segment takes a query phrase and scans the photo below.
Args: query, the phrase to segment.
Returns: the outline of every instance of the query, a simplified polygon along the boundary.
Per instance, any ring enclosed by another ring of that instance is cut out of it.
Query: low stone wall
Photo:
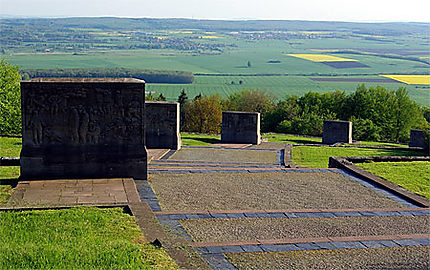
[[[18,157],[0,157],[0,166],[20,166],[20,158]]]
[[[409,146],[412,147],[417,147],[424,148],[426,147],[425,136],[425,132],[422,130],[421,130],[414,129],[410,131],[410,137]]]
[[[323,135],[322,142],[323,144],[346,143],[352,143],[352,122],[348,121],[325,120],[323,124]]]
[[[169,149],[178,150],[181,148],[180,125],[180,110],[179,103],[175,102],[163,102],[145,101],[145,121],[146,147],[150,149]]]
[[[389,157],[329,157],[329,167],[342,169],[358,176],[369,182],[377,185],[389,190],[394,193],[405,198],[410,201],[414,202],[414,203],[423,207],[430,207],[430,200],[409,191],[397,185],[371,173],[353,164],[356,163],[361,163],[369,161],[380,162],[389,162],[412,161],[430,161],[430,157],[426,156],[417,156],[413,157],[399,156],[393,156]]]
[[[222,119],[221,142],[224,143],[232,143],[255,144],[257,145],[261,143],[260,126],[260,113],[254,112],[239,112],[227,111],[222,113]]]

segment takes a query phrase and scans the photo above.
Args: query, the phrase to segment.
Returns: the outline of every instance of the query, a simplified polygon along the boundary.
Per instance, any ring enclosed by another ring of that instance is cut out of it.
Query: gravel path
[[[191,160],[204,161],[237,162],[250,162],[273,163],[277,163],[277,153],[274,151],[260,151],[238,150],[199,149],[181,149],[174,154],[168,159],[175,160]]]
[[[253,145],[247,148],[252,149],[283,149],[287,146],[286,145],[285,143],[278,143],[268,142],[264,142],[259,145]]]
[[[417,217],[348,217],[326,218],[258,218],[236,219],[214,219],[184,220],[180,221],[183,226],[196,242],[205,241],[252,241],[264,239],[299,238],[341,237],[350,236],[385,235],[410,234],[426,234],[430,233],[430,218],[426,216],[421,216]]]
[[[195,210],[248,210],[287,209],[310,209],[321,208],[328,209],[351,208],[384,208],[403,207],[398,203],[391,200],[376,192],[366,188],[345,176],[338,173],[331,172],[309,173],[290,172],[288,173],[264,173],[204,174],[150,174],[150,183],[160,203],[162,210],[178,211]]]
[[[332,250],[298,251],[274,253],[254,253],[226,254],[226,257],[239,269],[277,269],[328,269],[332,270],[351,269],[370,269],[374,270],[381,269],[412,269],[416,270],[421,269],[430,269],[430,263],[429,257],[430,251],[430,247],[400,247],[398,248],[378,248],[366,249]]]

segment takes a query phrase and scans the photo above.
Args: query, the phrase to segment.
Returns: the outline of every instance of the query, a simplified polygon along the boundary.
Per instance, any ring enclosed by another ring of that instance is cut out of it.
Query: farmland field
[[[265,89],[280,98],[288,94],[300,95],[308,91],[324,92],[334,90],[354,91],[359,83],[365,83],[368,87],[380,84],[389,89],[407,88],[412,99],[424,105],[430,105],[430,90],[426,83],[417,85],[388,79],[384,82],[381,74],[430,75],[430,29],[429,24],[377,24],[277,21],[212,21],[167,19],[163,20],[115,18],[68,18],[64,19],[6,19],[0,20],[0,55],[23,69],[62,68],[113,68],[117,67],[146,69],[190,71],[196,75],[195,83],[186,85],[174,84],[148,84],[148,90],[163,93],[169,100],[175,100],[183,88],[189,96],[219,93],[221,97],[243,89]],[[48,32],[51,38],[44,38]],[[340,80],[326,80],[333,77]]]
[[[399,87],[406,87],[411,98],[419,103],[430,106],[430,89],[416,88],[415,86],[403,84],[389,79],[385,80],[377,76],[353,76],[319,77],[317,78],[336,79],[339,81],[316,81],[313,76],[195,76],[195,81],[191,84],[148,84],[146,90],[154,92],[161,93],[170,100],[176,100],[183,88],[189,97],[193,97],[199,94],[210,95],[217,93],[222,96],[226,96],[238,91],[248,89],[261,89],[273,93],[277,98],[282,98],[288,95],[302,95],[309,91],[324,92],[336,90],[341,90],[349,93],[355,91],[358,85],[363,83],[368,87],[380,85],[390,89],[396,89]],[[376,82],[371,81],[376,80]]]
[[[382,75],[382,76],[408,84],[413,84],[430,85],[430,75]]]
[[[317,54],[287,54],[287,56],[290,56],[300,58],[311,61],[316,62],[338,61],[356,61],[358,60],[352,59],[342,58],[334,56],[329,55]]]

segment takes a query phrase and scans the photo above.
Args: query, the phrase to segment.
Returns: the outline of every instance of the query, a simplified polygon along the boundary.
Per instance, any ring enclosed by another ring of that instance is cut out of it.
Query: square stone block
[[[242,112],[226,111],[222,113],[222,118],[221,141],[224,143],[232,143],[253,144],[257,145],[261,143],[260,126],[260,113],[254,112]]]
[[[346,143],[352,143],[352,122],[348,121],[330,120],[325,120],[323,124],[323,135],[322,142],[323,144]]]
[[[172,149],[177,150],[181,148],[180,125],[180,104],[176,102],[150,101],[145,101],[145,118],[146,147],[150,149]]]
[[[414,129],[410,130],[410,136],[409,147],[419,147],[424,148],[426,147],[425,138],[425,132],[422,130],[421,130]]]
[[[30,179],[65,178],[102,178],[131,177],[143,179],[147,179],[147,153],[144,143],[144,101],[145,85],[144,81],[128,78],[124,79],[116,78],[44,78],[30,80],[21,82],[22,115],[22,133],[23,139],[21,155],[21,178]]]

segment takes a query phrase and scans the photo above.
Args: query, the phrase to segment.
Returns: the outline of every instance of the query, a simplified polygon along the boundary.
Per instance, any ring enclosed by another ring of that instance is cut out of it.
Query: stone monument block
[[[180,106],[178,102],[149,101],[145,101],[145,119],[146,147],[150,149],[173,149],[177,150],[181,148],[180,125]]]
[[[222,118],[221,141],[224,143],[234,143],[255,144],[257,145],[261,143],[260,126],[260,113],[254,112],[244,112],[226,111],[222,113]]]
[[[21,178],[30,179],[69,178],[105,178],[130,177],[142,179],[147,179],[147,153],[144,143],[144,101],[145,85],[144,81],[130,78],[41,78],[21,82],[22,118],[22,134],[23,138],[20,162],[21,166]]]
[[[410,132],[410,136],[409,147],[419,147],[424,148],[426,147],[425,136],[425,132],[422,130],[412,129]]]
[[[322,142],[323,144],[346,143],[352,143],[352,122],[348,121],[330,120],[325,120],[323,124],[323,135]]]

